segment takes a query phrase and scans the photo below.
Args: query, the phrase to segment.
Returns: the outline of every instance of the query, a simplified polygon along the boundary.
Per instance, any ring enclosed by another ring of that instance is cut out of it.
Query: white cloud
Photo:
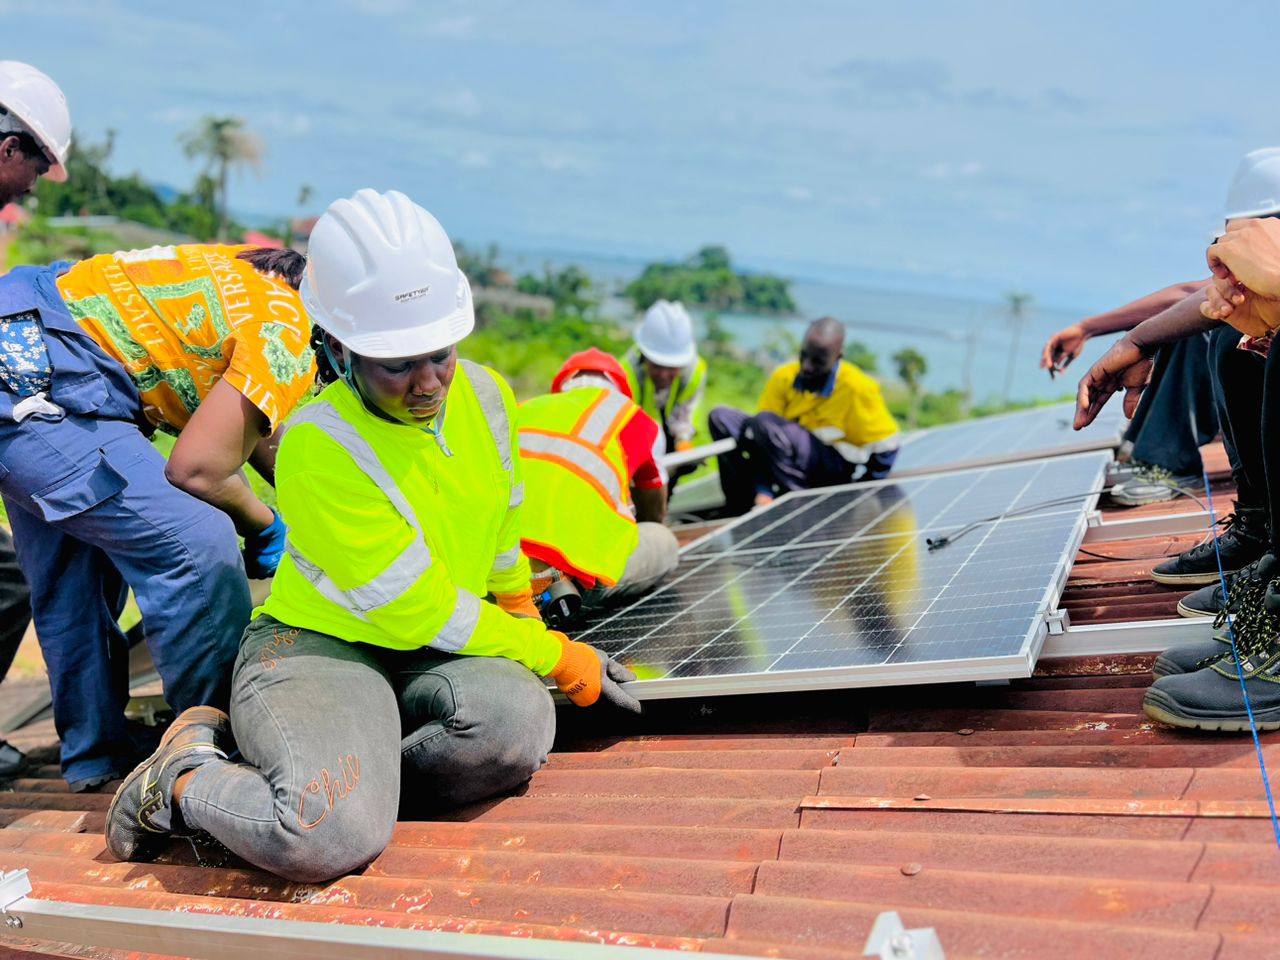
[[[287,136],[296,137],[302,136],[310,132],[312,125],[309,117],[301,113],[293,113],[271,112],[261,118],[262,126],[271,132]]]
[[[783,190],[783,196],[790,201],[797,203],[805,203],[813,200],[813,193],[809,188],[798,185],[790,185]]]
[[[184,125],[192,122],[200,115],[198,111],[188,107],[172,106],[164,109],[154,111],[149,114],[150,119],[168,125]]]
[[[492,158],[490,154],[484,151],[478,150],[468,150],[459,157],[458,161],[461,166],[471,169],[486,169],[492,166]]]

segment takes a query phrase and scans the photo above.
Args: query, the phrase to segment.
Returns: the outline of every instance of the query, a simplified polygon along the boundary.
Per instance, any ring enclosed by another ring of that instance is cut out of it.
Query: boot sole
[[[1170,574],[1162,573],[1152,570],[1149,575],[1155,582],[1168,585],[1174,585],[1203,586],[1218,583],[1221,577],[1216,569],[1210,572],[1181,574]],[[1224,570],[1223,575],[1228,578],[1238,571],[1235,570]]]
[[[155,751],[138,765],[126,776],[113,797],[107,812],[106,823],[108,828],[115,818],[117,806],[124,796],[127,788],[132,786],[136,778],[164,752],[178,732],[195,723],[215,723],[227,717],[225,712],[213,707],[202,706],[191,708],[182,714],[164,733]],[[138,851],[132,861],[120,856],[111,847],[108,830],[104,828],[104,836],[107,840],[109,852],[123,862],[140,862],[139,858],[146,855],[142,850]],[[151,834],[157,843],[163,843],[169,834]],[[193,715],[187,722],[180,722],[182,717],[189,713]],[[153,858],[160,852],[156,850],[149,858]]]
[[[1195,717],[1172,713],[1161,706],[1144,699],[1143,710],[1148,717],[1170,726],[1187,729],[1222,732],[1247,732],[1252,730],[1247,716],[1243,717]],[[1280,718],[1269,720],[1258,720],[1255,712],[1256,727],[1260,731],[1280,730]]]
[[[1187,606],[1180,600],[1177,606],[1177,611],[1180,616],[1188,618],[1211,618],[1216,616],[1219,611],[1205,611]]]

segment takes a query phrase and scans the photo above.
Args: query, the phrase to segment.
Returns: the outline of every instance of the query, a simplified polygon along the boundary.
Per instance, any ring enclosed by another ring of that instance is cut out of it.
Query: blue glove
[[[247,576],[251,579],[265,579],[274,575],[284,552],[287,529],[279,513],[272,509],[274,519],[270,525],[258,533],[245,537],[243,556]]]

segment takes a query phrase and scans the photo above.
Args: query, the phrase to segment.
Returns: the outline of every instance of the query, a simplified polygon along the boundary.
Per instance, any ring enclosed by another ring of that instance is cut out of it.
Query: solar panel
[[[1029,676],[1047,628],[1045,617],[1056,601],[1110,461],[1108,454],[1094,454],[791,494],[686,547],[674,575],[657,590],[624,607],[598,614],[576,638],[592,643],[632,668],[640,679],[628,688],[640,699],[1022,676]],[[929,551],[926,539],[960,532],[967,524],[1003,513],[1004,518],[975,526],[941,549]]]
[[[1127,422],[1123,416],[1122,405],[1117,402],[1106,406],[1094,422],[1079,432],[1072,429],[1075,407],[1072,403],[1059,404],[916,431],[904,436],[892,475],[899,477],[962,467],[1014,462],[1116,447]]]

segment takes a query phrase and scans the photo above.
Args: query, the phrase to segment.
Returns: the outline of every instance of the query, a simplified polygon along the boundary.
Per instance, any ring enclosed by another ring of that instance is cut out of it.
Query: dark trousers
[[[1224,438],[1231,458],[1233,478],[1237,486],[1237,500],[1242,507],[1265,507],[1273,518],[1280,503],[1280,440],[1270,433],[1280,427],[1280,412],[1271,409],[1280,399],[1280,350],[1272,350],[1268,358],[1238,348],[1240,333],[1225,325],[1212,332],[1210,353],[1214,372],[1214,387]],[[1271,526],[1272,552],[1279,552],[1274,522]]]
[[[737,443],[736,449],[718,458],[720,483],[726,499],[727,513],[741,513],[750,508],[757,493],[772,494],[849,483],[857,466],[844,458],[834,447],[819,440],[807,429],[774,413],[764,412],[753,415],[728,407],[716,407],[707,420],[713,441],[733,437]],[[879,479],[887,474],[898,452],[894,450],[872,455],[860,479]]]
[[[28,586],[18,566],[12,539],[6,532],[0,529],[0,679],[2,679],[11,665],[31,617]]]
[[[1199,447],[1212,441],[1218,431],[1218,421],[1214,402],[1208,352],[1208,335],[1195,335],[1160,348],[1156,356],[1151,378],[1125,436],[1134,444],[1132,457],[1135,461],[1161,466],[1177,476],[1199,475],[1202,471]]]

